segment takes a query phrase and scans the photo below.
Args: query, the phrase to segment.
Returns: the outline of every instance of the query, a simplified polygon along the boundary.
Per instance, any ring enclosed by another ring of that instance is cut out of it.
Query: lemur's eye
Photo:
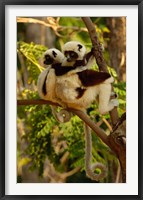
[[[44,64],[48,65],[53,63],[53,57],[52,59],[50,55],[45,55],[44,60]]]
[[[45,59],[47,59],[47,60],[51,58],[49,55],[45,55]]]
[[[72,51],[71,53],[70,51],[70,57],[75,58],[77,55],[78,54]]]
[[[78,58],[78,54],[76,52],[72,51],[65,51],[65,53],[64,53],[66,57],[68,62],[70,62],[74,61]]]

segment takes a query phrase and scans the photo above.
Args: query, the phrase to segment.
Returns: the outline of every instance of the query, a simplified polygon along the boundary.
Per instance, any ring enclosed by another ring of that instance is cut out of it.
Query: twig
[[[53,30],[57,36],[62,37],[64,37],[60,34],[59,33],[60,31],[69,30],[67,29],[72,29],[74,31],[82,31],[87,32],[87,29],[85,27],[71,26],[63,26],[59,25],[58,20],[54,22],[50,20],[47,22],[46,22],[42,20],[32,18],[26,17],[28,18],[21,17],[17,17],[17,22],[20,23],[31,23],[43,25],[43,26],[48,27],[52,29],[53,29]]]
[[[112,131],[112,127],[108,121],[104,118],[102,118],[103,121],[109,129],[110,131],[111,133]]]
[[[79,171],[80,171],[81,167],[77,167],[68,172],[66,172],[62,174],[61,175],[62,178],[64,179],[70,176],[71,176]]]
[[[56,23],[52,24],[53,23],[47,23],[44,21],[32,18],[22,18],[24,17],[20,18],[22,17],[17,17],[17,22],[20,23],[33,23],[43,25],[47,27],[48,27],[52,28],[56,35],[60,37],[61,37],[63,36],[59,34],[57,30],[61,27],[57,24]]]
[[[117,169],[117,173],[115,183],[120,183],[121,175],[121,169],[120,164]]]
[[[19,49],[17,49],[17,52],[19,52],[23,55],[25,55],[23,56],[27,58],[27,60],[28,60],[35,65],[36,65],[40,72],[42,72],[43,68],[44,67],[40,66],[41,65],[37,63],[34,59],[29,56],[24,52]]]

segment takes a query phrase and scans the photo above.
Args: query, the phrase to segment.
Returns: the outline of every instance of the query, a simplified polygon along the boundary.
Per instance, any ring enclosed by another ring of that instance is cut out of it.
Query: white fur
[[[61,101],[57,97],[55,92],[56,82],[56,76],[55,71],[52,67],[52,65],[45,65],[47,68],[39,75],[37,85],[38,91],[40,98],[44,99],[45,100],[51,101],[55,103],[58,103],[62,105]],[[63,59],[64,59],[64,55],[58,50],[54,48],[52,49],[48,49],[44,54],[44,58],[45,56],[46,55],[50,55],[54,60],[53,59],[53,64],[58,63],[62,63]],[[68,117],[70,120],[70,113],[68,116],[65,112],[66,117],[62,117],[64,116],[60,113],[58,113],[56,112],[56,108],[55,106],[51,106],[52,112],[54,116],[57,120],[61,122],[65,122],[68,121]],[[44,94],[43,89],[44,82],[45,82],[46,92],[46,94]],[[56,58],[53,54],[53,50],[56,54]],[[45,81],[46,79],[46,83]]]
[[[117,100],[114,99],[110,100],[111,94],[111,83],[115,80],[111,77],[100,84],[95,86],[89,87],[83,87],[81,82],[77,74],[77,72],[87,69],[87,66],[82,66],[74,70],[70,71],[66,74],[58,77],[55,74],[55,70],[50,66],[49,65],[47,69],[46,69],[39,75],[37,84],[39,96],[43,99],[51,101],[59,104],[64,107],[70,107],[81,110],[85,111],[90,105],[91,103],[95,101],[97,96],[99,96],[99,110],[101,114],[103,114],[111,110],[116,106],[118,105]],[[44,55],[48,54],[53,55],[52,52],[53,50],[57,53],[56,60],[57,63],[63,61],[64,56],[61,52],[56,49],[51,49],[46,51]],[[75,88],[82,88],[86,90],[81,98],[76,98],[78,97],[78,93]],[[45,79],[46,77],[46,94],[45,96],[42,90]]]
[[[39,75],[37,85],[38,91],[40,98],[45,99],[43,100],[47,100],[57,103],[61,100],[59,100],[57,99],[55,91],[56,83],[56,78],[55,71],[52,67],[51,65],[46,66],[47,68]],[[49,49],[44,53],[44,57],[45,55],[49,55],[54,59],[54,63],[61,63],[63,61],[64,57],[64,56],[58,49],[52,48],[50,49]],[[46,78],[46,95],[44,95],[42,88],[43,88],[44,82]],[[57,53],[56,58],[55,56],[54,58],[53,51]]]
[[[109,81],[107,84],[107,80],[108,80],[112,79],[110,78],[108,79],[104,82],[98,86],[96,87],[99,87],[99,111],[101,114],[105,114],[105,113],[110,111],[116,106],[118,106],[118,102],[117,99],[110,99],[111,97],[111,93],[112,89],[111,84]]]
[[[118,105],[118,101],[115,99],[110,100],[111,94],[111,84],[114,80],[113,77],[111,77],[102,83],[98,85],[89,87],[83,87],[82,84],[79,79],[77,74],[72,73],[72,74],[62,76],[57,79],[56,92],[57,97],[60,98],[63,103],[64,104],[68,107],[71,107],[76,109],[85,111],[91,104],[91,103],[95,101],[97,96],[99,96],[99,111],[101,114],[105,114],[107,112],[111,110],[116,106]],[[77,98],[78,94],[76,90],[79,86],[80,87],[84,89],[86,89],[82,97],[81,98]]]
[[[86,54],[86,47],[81,43],[77,41],[71,41],[66,43],[65,43],[62,49],[63,54],[65,54],[66,51],[73,51],[77,53],[78,55],[77,61],[78,60],[83,60],[83,59]],[[75,62],[76,61],[68,62],[66,57],[65,57],[62,63],[63,68],[65,66],[74,66]],[[94,56],[92,55],[89,60],[86,64],[86,68],[91,68],[93,66],[94,60]],[[79,49],[78,51],[79,46],[78,48],[79,43],[82,47],[79,52]]]
[[[50,67],[49,67],[46,69],[39,75],[37,85],[38,91],[40,98],[44,99],[45,100],[53,101],[54,102],[58,102],[54,99],[56,99],[55,90],[56,77],[55,74],[54,69],[53,69]],[[42,90],[45,79],[46,77],[46,90],[47,92],[45,96]]]
[[[82,60],[84,56],[86,53],[86,49],[84,45],[77,41],[72,41],[65,43],[62,50],[63,54],[65,54],[65,51],[73,51],[77,53],[78,55],[78,60]],[[78,45],[79,43],[82,47],[79,52],[78,47],[79,49]]]
[[[86,49],[84,45],[77,41],[72,41],[65,43],[62,49],[63,54],[65,55],[65,52],[68,51],[73,51],[77,53],[78,55],[77,61],[78,60],[82,60],[84,56],[86,53]],[[76,61],[68,62],[66,57],[65,57],[62,64],[63,68],[65,66],[72,66],[76,63],[74,62]],[[79,49],[78,45],[81,45],[82,47],[79,52],[78,48]]]
[[[78,87],[81,87],[81,83],[79,79],[77,74],[67,74],[62,76],[61,76],[57,78],[56,90],[56,94],[61,100],[66,102],[66,104],[69,99],[69,101],[74,100],[74,102],[77,96],[77,93],[75,89]]]
[[[110,100],[111,94],[111,84],[114,80],[112,76],[106,80],[102,83],[98,85],[84,88],[81,83],[77,74],[77,72],[82,71],[92,66],[94,59],[92,55],[86,66],[82,66],[77,68],[78,69],[73,70],[66,74],[57,78],[56,90],[56,94],[58,98],[60,98],[63,103],[64,104],[68,107],[72,107],[76,109],[83,110],[87,109],[90,105],[91,103],[95,101],[97,96],[99,96],[99,111],[102,115],[103,114],[111,110],[116,106],[118,105],[118,103],[116,99],[112,100]],[[85,46],[80,43],[75,41],[70,41],[72,42],[67,42],[64,46],[62,51],[65,53],[65,51],[74,51],[78,54],[80,59],[82,60],[85,55],[86,51],[86,50]],[[76,90],[76,88],[81,88],[86,89],[86,90],[81,98],[77,98],[78,94]],[[66,61],[66,56],[62,64],[63,67],[69,65],[67,66],[71,66],[75,64],[73,62],[72,63]],[[83,51],[78,51],[78,44],[82,45],[83,47]]]

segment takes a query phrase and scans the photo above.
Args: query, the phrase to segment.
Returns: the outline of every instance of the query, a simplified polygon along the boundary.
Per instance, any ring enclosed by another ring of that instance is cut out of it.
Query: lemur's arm
[[[93,49],[92,47],[91,51],[85,54],[82,60],[76,60],[76,61],[74,65],[75,67],[80,66],[88,66],[88,68],[91,68],[93,64],[94,58],[93,53]]]

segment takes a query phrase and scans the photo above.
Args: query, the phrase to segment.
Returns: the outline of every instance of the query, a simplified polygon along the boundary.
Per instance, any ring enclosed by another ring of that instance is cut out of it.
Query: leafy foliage
[[[43,68],[44,67],[40,66],[39,61],[41,58],[43,54],[46,50],[47,48],[41,45],[35,45],[34,43],[30,43],[30,44],[20,41],[19,43],[18,41],[18,47],[17,51],[23,55],[25,59],[25,64],[29,73],[29,78],[28,83],[30,84],[33,80],[37,80],[37,78],[39,74],[43,69]]]

